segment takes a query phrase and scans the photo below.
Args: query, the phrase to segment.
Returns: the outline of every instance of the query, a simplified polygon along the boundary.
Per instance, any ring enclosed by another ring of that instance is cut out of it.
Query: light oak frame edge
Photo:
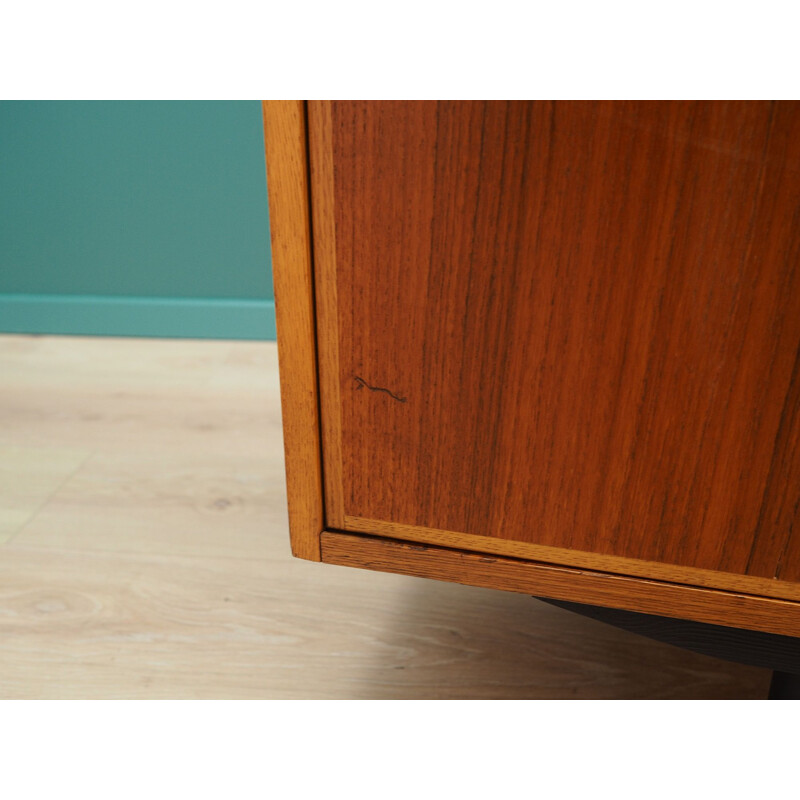
[[[306,110],[304,101],[262,101],[263,113],[271,237],[287,492],[291,548],[294,556],[320,562],[320,537],[324,524],[323,488],[316,344],[316,332],[309,189]]]

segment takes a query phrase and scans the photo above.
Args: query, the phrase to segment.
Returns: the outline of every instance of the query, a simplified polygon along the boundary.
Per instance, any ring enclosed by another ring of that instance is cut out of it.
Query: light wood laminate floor
[[[0,698],[765,698],[770,673],[701,656],[629,634],[519,595],[293,560],[288,547],[276,346],[272,343],[53,337],[0,336]]]

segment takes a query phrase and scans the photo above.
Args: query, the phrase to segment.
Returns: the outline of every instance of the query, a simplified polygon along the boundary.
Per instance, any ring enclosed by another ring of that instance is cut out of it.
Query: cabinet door
[[[466,551],[788,600],[800,600],[800,452],[800,268],[800,103],[782,102],[310,102],[306,108],[325,524],[328,528]]]

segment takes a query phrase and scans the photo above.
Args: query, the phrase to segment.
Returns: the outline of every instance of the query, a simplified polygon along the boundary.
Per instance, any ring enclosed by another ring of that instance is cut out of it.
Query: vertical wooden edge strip
[[[310,223],[305,106],[304,101],[264,101],[262,105],[264,125],[280,380],[290,534],[292,553],[299,558],[320,561],[320,535],[323,528],[323,500],[315,332],[315,316]]]
[[[800,603],[784,600],[735,593],[577,569],[482,555],[456,550],[325,530],[322,535],[322,560],[327,563],[419,577],[633,611],[791,636],[800,636]]]
[[[330,101],[309,101],[308,106],[309,130],[309,155],[312,190],[312,227],[317,328],[318,366],[320,389],[321,432],[324,455],[325,522],[327,527],[341,528],[345,525],[344,511],[341,433],[342,426],[341,413],[338,308],[337,296],[334,185],[331,106]]]

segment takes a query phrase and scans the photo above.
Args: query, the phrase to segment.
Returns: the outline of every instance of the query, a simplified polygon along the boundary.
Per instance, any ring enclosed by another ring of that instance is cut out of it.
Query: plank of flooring
[[[286,506],[280,437],[271,447],[268,438],[255,435],[248,448],[237,447],[232,454],[214,450],[205,453],[158,447],[127,453],[120,451],[96,454],[51,497],[50,501],[19,535],[19,543],[30,548],[129,553],[145,555],[176,555],[211,558],[249,558],[288,548],[288,537],[285,533]]]
[[[363,574],[342,568],[309,564],[286,556],[273,559],[184,559],[26,549],[11,543],[0,562],[0,698],[396,698],[400,699],[643,698],[764,698],[769,677],[767,671],[727,664],[646,640],[520,596],[405,577]]]
[[[0,545],[12,538],[29,522],[52,495],[80,466],[91,455],[87,451],[70,449],[31,447],[5,444],[0,440]]]

